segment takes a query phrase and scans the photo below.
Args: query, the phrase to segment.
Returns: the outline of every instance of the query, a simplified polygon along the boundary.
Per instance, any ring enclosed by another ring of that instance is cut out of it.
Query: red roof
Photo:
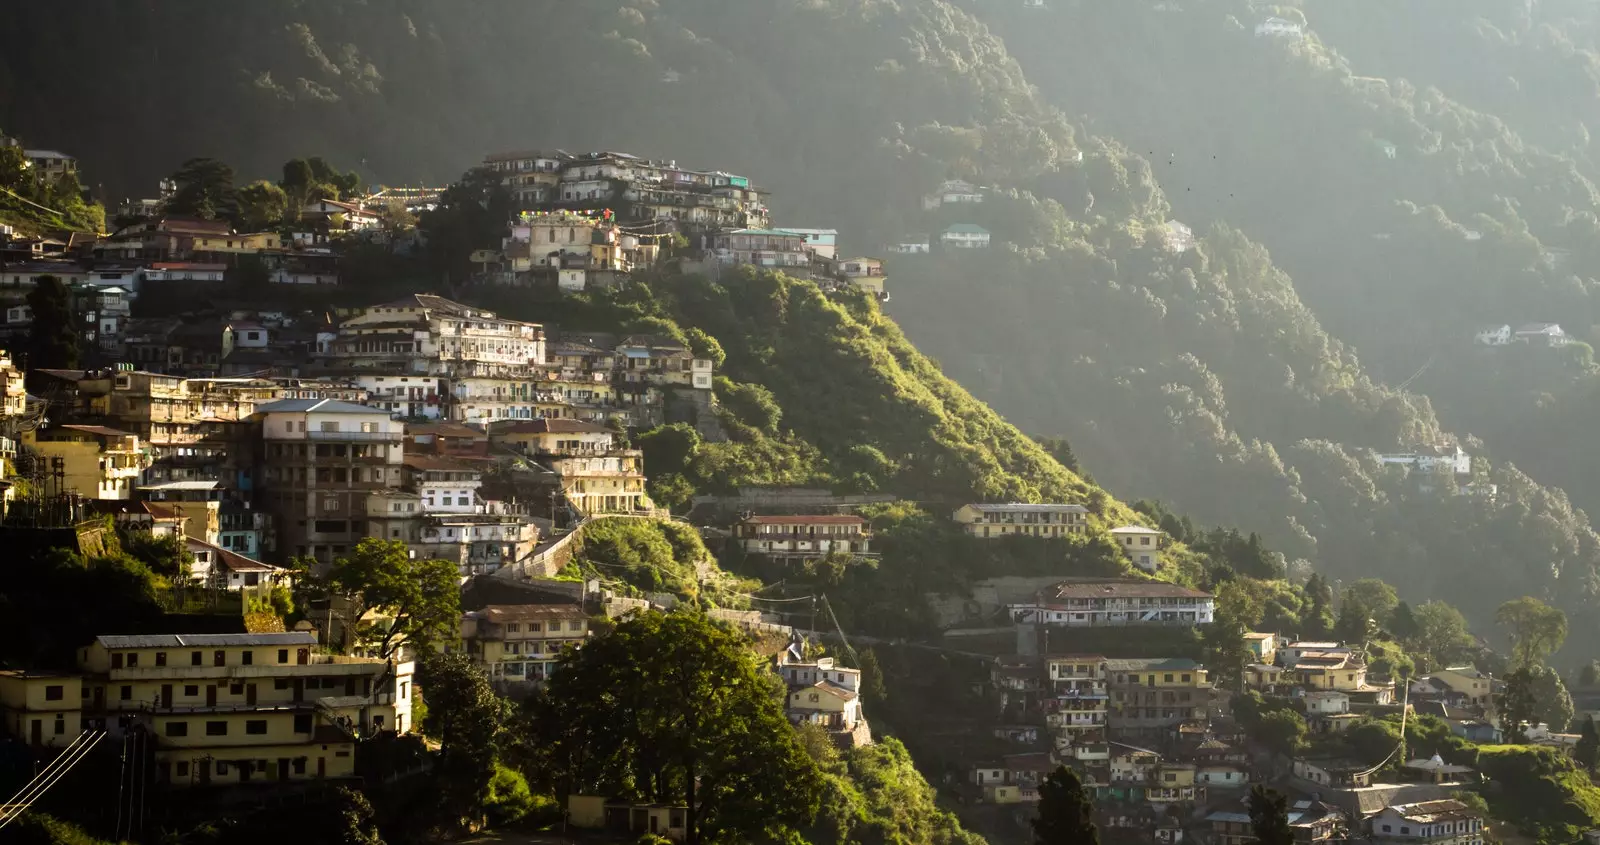
[[[862,525],[866,522],[862,517],[853,515],[760,515],[746,518],[744,522],[748,524],[776,524],[831,525]]]

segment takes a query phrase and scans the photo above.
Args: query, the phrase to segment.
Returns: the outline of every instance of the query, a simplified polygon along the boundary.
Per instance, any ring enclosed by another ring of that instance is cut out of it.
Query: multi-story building
[[[544,461],[545,465],[559,476],[562,496],[568,505],[583,514],[650,513],[655,509],[646,491],[642,450],[614,449],[608,452],[571,455],[554,455]]]
[[[148,463],[137,435],[103,426],[87,425],[60,425],[52,427],[23,432],[22,442],[51,463],[59,458],[63,489],[76,492],[85,497],[103,499],[132,499],[138,479]]]
[[[809,687],[821,681],[836,685],[853,692],[860,692],[861,684],[861,670],[838,666],[832,657],[821,657],[814,660],[805,660],[795,659],[791,653],[786,651],[781,657],[777,667],[780,677],[792,688]]]
[[[589,635],[589,619],[581,603],[564,604],[494,605],[462,614],[461,639],[466,650],[483,668],[496,686],[511,686],[542,683],[560,664],[564,651],[570,647],[579,647]]]
[[[1113,659],[1106,662],[1110,698],[1107,719],[1109,729],[1113,734],[1126,736],[1159,735],[1183,722],[1205,718],[1213,689],[1204,667],[1192,660],[1180,658],[1154,658],[1150,659]]]
[[[538,529],[530,517],[524,514],[507,512],[502,508],[490,508],[491,512],[464,514],[438,514],[422,517],[417,537],[409,544],[417,557],[446,560],[456,564],[462,577],[493,573],[499,569],[522,561],[531,554],[538,541]]]
[[[1040,537],[1062,537],[1071,534],[1081,534],[1086,530],[1088,509],[1078,504],[1026,504],[1022,503],[992,504],[975,503],[965,505],[953,512],[953,520],[960,525],[968,536],[988,539],[1017,535]]]
[[[1368,683],[1366,666],[1357,655],[1339,652],[1306,651],[1300,654],[1289,673],[1307,690],[1320,691],[1338,691],[1377,704],[1388,704],[1392,699],[1393,683],[1378,685]]]
[[[1033,602],[1008,605],[1013,622],[1071,627],[1169,625],[1191,626],[1212,623],[1215,601],[1211,594],[1166,582],[1148,581],[1079,579],[1066,581],[1040,592]]]
[[[870,555],[870,534],[866,521],[857,515],[750,515],[734,525],[734,539],[747,554],[759,555],[783,562],[806,562],[832,554]]]
[[[394,416],[411,419],[440,419],[445,415],[449,402],[448,380],[440,376],[416,375],[387,375],[372,373],[354,373],[348,378],[367,392],[371,406],[387,409]]]
[[[693,171],[669,161],[651,161],[624,153],[607,151],[578,154],[533,151],[492,154],[486,157],[484,167],[500,175],[518,208],[526,210],[617,210],[619,217],[629,220],[658,220],[709,227],[765,226],[768,221],[767,194],[751,186],[746,178],[719,171]]]
[[[619,381],[629,385],[645,384],[702,390],[711,390],[713,378],[713,363],[710,359],[697,358],[682,345],[669,339],[656,336],[630,336],[622,340],[616,349]]]
[[[1130,525],[1111,529],[1109,533],[1113,540],[1134,565],[1143,571],[1152,572],[1159,570],[1161,563],[1160,549],[1163,532],[1158,530],[1136,525]]]
[[[1315,800],[1301,800],[1293,803],[1288,809],[1287,818],[1296,845],[1311,845],[1324,842],[1344,841],[1345,814],[1336,807]],[[1254,832],[1248,808],[1241,801],[1205,816],[1216,845],[1255,845],[1258,841]]]
[[[174,786],[343,778],[354,775],[354,749],[359,740],[380,732],[410,730],[413,663],[315,654],[316,636],[307,632],[292,633],[101,636],[78,652],[79,673],[0,673],[0,699],[18,734],[40,745],[65,745],[82,730],[101,729],[119,737],[131,731],[143,731],[154,740],[156,779]]]
[[[806,235],[784,230],[762,229],[738,229],[715,234],[712,239],[713,254],[719,262],[728,264],[778,268],[809,267],[812,261],[812,252],[806,248]]]
[[[886,281],[882,259],[868,257],[858,257],[839,261],[838,272],[847,278],[856,286],[879,297],[884,296]]]
[[[442,375],[456,377],[501,374],[517,377],[545,363],[544,336],[542,326],[499,317],[492,312],[456,303],[437,296],[420,294],[363,309],[343,322],[325,354],[327,366],[356,373],[363,370],[383,371],[397,375]]]
[[[481,511],[478,492],[482,484],[482,469],[453,458],[427,455],[407,455],[404,459],[406,481],[404,486],[421,498],[423,512],[427,514],[473,514]]]
[[[1373,842],[1379,845],[1406,845],[1410,843],[1425,843],[1429,845],[1483,845],[1485,829],[1482,817],[1458,800],[1452,798],[1391,806],[1367,818],[1365,826]]]
[[[280,553],[329,563],[368,535],[364,523],[369,493],[402,487],[404,424],[391,419],[385,410],[335,400],[293,399],[266,404],[258,409],[263,441],[265,504],[276,515]]]
[[[1048,685],[1043,701],[1047,724],[1053,729],[1059,743],[1064,740],[1069,746],[1085,734],[1105,731],[1108,706],[1108,671],[1106,659],[1098,655],[1060,655],[1047,657],[1045,661]]]

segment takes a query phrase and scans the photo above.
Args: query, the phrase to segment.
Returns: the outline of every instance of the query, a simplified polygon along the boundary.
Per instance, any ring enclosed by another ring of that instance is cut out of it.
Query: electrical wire
[[[83,759],[106,734],[102,731],[90,741],[80,746],[71,760],[64,766],[58,768],[53,776],[46,782],[35,788],[30,795],[26,796],[20,807],[15,807],[12,813],[0,821],[0,829],[3,829],[27,810],[53,786]]]
[[[49,773],[64,761],[73,750],[90,736],[90,732],[83,732],[78,735],[68,746],[43,769],[39,772],[4,804],[0,806],[0,818],[4,817],[9,808],[15,804],[22,795],[30,790],[38,783],[48,777]]]

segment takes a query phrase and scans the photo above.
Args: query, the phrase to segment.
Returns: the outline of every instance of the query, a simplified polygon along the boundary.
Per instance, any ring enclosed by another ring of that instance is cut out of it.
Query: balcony
[[[311,431],[305,432],[306,438],[315,441],[372,442],[393,442],[397,443],[403,441],[403,432],[397,431],[357,432],[331,431]]]

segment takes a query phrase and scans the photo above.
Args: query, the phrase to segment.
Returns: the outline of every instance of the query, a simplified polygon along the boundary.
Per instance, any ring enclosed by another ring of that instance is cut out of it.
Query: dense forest
[[[0,37],[0,127],[33,145],[69,148],[108,198],[142,193],[192,155],[224,157],[246,177],[274,176],[287,151],[316,151],[377,184],[445,183],[494,148],[622,149],[750,175],[772,190],[780,224],[839,227],[849,252],[963,221],[989,227],[998,243],[984,254],[903,257],[890,262],[891,315],[949,374],[1031,434],[1065,437],[1096,478],[1117,494],[1160,498],[1204,523],[1260,530],[1273,548],[1341,580],[1381,572],[1415,601],[1437,597],[1459,605],[1482,628],[1504,596],[1534,592],[1572,611],[1575,646],[1593,648],[1600,541],[1580,507],[1600,505],[1581,422],[1600,404],[1600,375],[1584,342],[1557,349],[1474,347],[1472,335],[1489,323],[1558,319],[1578,341],[1594,340],[1593,270],[1600,248],[1587,130],[1573,118],[1594,97],[1592,13],[1576,3],[1430,3],[1386,11],[1387,29],[1332,1],[1258,7],[1240,0],[1140,3],[859,0],[484,2],[463,10],[436,0],[253,4],[246,10],[167,4],[145,9],[102,0],[59,10],[29,3]],[[831,437],[803,392],[778,401],[806,442],[763,433],[764,465],[788,481],[810,472],[809,448],[828,456],[827,478],[1031,498],[1060,495],[1083,483],[1019,445],[981,469]],[[960,456],[978,403],[899,380],[920,377],[895,324],[758,286],[756,295],[782,300],[783,326],[877,337],[849,354],[898,356],[891,406],[866,410],[877,423],[929,426]],[[1373,452],[1455,438],[1476,455],[1477,484],[1419,478],[1378,462]],[[922,211],[920,196],[951,176],[989,185],[988,202],[958,212]],[[798,368],[781,346],[732,357],[761,366],[732,378],[779,393]],[[726,469],[687,457],[661,485],[680,494]],[[1253,29],[1269,13],[1305,26],[1303,37],[1259,37]],[[103,79],[135,69],[143,82],[125,97],[103,97]],[[1195,227],[1197,244],[1175,250],[1166,225],[1176,217]],[[1420,52],[1398,49],[1422,31],[1441,41]],[[60,68],[67,32],[83,61]],[[740,305],[729,324],[761,317]],[[1503,58],[1496,85],[1478,83]]]

